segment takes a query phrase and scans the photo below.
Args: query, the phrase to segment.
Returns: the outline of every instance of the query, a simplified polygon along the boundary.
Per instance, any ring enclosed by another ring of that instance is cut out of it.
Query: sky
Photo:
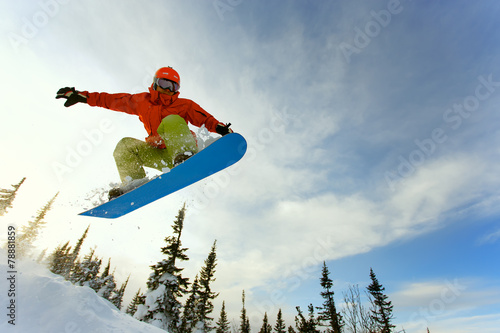
[[[160,250],[180,207],[188,205],[182,244],[189,248],[184,274],[193,279],[216,239],[218,263],[214,290],[220,291],[214,314],[215,318],[224,299],[231,318],[238,321],[243,289],[253,329],[259,329],[265,311],[274,320],[280,308],[291,326],[296,306],[321,305],[319,279],[323,261],[329,267],[338,306],[342,307],[343,293],[353,284],[363,289],[370,283],[369,272],[372,267],[394,306],[394,324],[410,333],[430,331],[449,332],[497,332],[500,325],[500,273],[498,258],[500,246],[499,171],[500,40],[499,3],[495,1],[282,1],[217,0],[213,1],[43,1],[1,2],[1,141],[0,188],[7,188],[27,177],[11,210],[2,219],[21,228],[54,194],[59,193],[36,248],[51,250],[68,239],[73,245],[90,224],[85,250],[95,246],[97,255],[112,259],[119,283],[132,273],[128,298],[145,285],[151,265],[162,259]],[[112,152],[122,137],[144,138],[147,134],[137,117],[81,104],[66,109],[54,96],[59,88],[69,86],[93,92],[146,92],[157,68],[172,65],[181,75],[181,97],[191,99],[248,140],[248,152],[237,165],[119,219],[110,221],[76,216],[91,205],[89,198],[119,181]]]

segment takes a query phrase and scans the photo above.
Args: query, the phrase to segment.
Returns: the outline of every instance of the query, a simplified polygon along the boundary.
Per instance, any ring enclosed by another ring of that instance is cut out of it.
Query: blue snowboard
[[[244,138],[240,134],[232,133],[222,137],[181,164],[167,172],[138,187],[112,200],[80,214],[79,215],[107,218],[117,218],[192,184],[228,167],[241,159],[245,153],[247,148],[247,144]]]

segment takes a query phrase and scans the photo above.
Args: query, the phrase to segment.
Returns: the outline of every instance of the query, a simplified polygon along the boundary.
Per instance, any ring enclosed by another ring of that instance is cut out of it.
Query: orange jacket
[[[172,96],[162,94],[150,87],[148,92],[133,94],[121,93],[115,94],[82,92],[87,98],[87,103],[91,106],[96,106],[140,116],[139,117],[149,135],[145,140],[151,145],[158,148],[165,148],[164,142],[158,134],[157,130],[163,118],[169,115],[175,114],[180,116],[188,122],[195,126],[199,127],[203,125],[211,132],[215,132],[216,126],[221,123],[197,104],[191,100],[182,98],[178,98],[179,92]]]

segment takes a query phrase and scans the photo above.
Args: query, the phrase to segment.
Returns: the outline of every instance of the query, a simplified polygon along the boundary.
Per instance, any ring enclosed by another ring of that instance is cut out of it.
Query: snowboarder
[[[68,107],[78,103],[86,103],[91,106],[97,106],[138,116],[148,133],[145,142],[134,138],[127,137],[120,140],[114,151],[114,156],[118,171],[123,185],[109,191],[109,198],[112,199],[145,182],[146,178],[144,167],[149,167],[162,171],[166,168],[172,168],[198,152],[198,148],[195,134],[188,128],[188,123],[198,127],[205,125],[208,131],[223,135],[234,132],[229,128],[230,124],[225,124],[219,121],[190,99],[179,98],[180,80],[179,74],[172,67],[163,67],[156,71],[152,84],[148,92],[133,94],[122,93],[114,94],[79,91],[69,87],[62,88],[57,92],[56,99],[61,98],[67,99],[64,106]]]

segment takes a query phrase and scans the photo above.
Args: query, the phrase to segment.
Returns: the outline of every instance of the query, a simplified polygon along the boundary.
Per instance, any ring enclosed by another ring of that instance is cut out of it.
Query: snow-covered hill
[[[10,267],[5,250],[0,250],[0,305],[1,311],[0,332],[54,333],[58,332],[71,333],[115,332],[132,333],[144,332],[157,333],[165,333],[165,331],[139,321],[119,311],[114,305],[100,297],[91,289],[87,287],[77,287],[57,275],[53,274],[41,265],[29,261],[15,262],[14,266]]]

